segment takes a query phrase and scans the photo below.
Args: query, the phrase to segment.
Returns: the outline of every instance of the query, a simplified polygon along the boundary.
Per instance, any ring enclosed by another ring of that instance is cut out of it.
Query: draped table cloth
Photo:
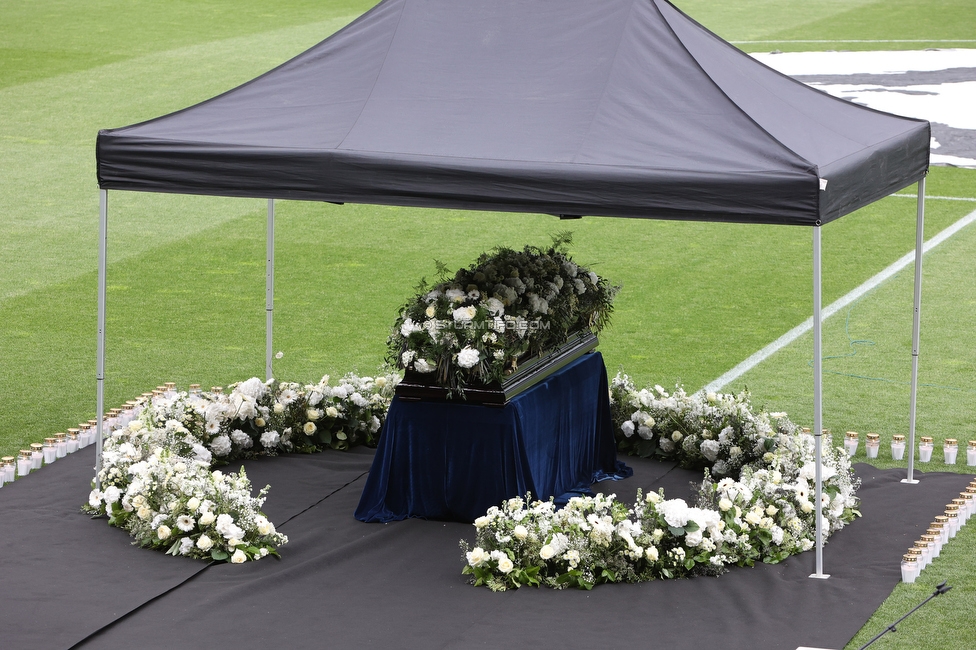
[[[412,517],[471,522],[505,499],[530,493],[534,499],[554,497],[559,504],[576,495],[591,494],[590,483],[606,480],[618,480],[631,475],[631,469],[617,460],[610,410],[607,375],[601,353],[586,354],[519,395],[502,408],[468,404],[460,400],[441,402],[407,401],[394,397],[355,517],[364,522],[388,522]]]

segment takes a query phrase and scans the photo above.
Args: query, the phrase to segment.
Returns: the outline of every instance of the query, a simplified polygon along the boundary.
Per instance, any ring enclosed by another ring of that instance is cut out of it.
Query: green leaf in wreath
[[[676,537],[683,536],[686,530],[684,527],[680,527],[668,526],[668,528],[671,534]]]
[[[221,550],[215,549],[211,551],[211,556],[213,560],[218,561],[224,561],[229,558],[229,554]]]

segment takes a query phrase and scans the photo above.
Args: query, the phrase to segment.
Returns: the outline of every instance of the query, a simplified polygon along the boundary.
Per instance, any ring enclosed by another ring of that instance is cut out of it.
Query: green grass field
[[[126,125],[190,105],[245,81],[311,46],[367,9],[373,2],[202,0],[196,2],[0,0],[0,279],[0,451],[4,456],[94,415],[97,199],[93,143],[98,129]],[[587,218],[573,223],[575,257],[622,285],[613,326],[600,342],[611,373],[621,368],[641,382],[699,388],[808,317],[811,309],[811,234],[808,229]],[[110,198],[106,403],[113,406],[164,381],[223,384],[264,373],[264,201],[112,192]],[[421,276],[433,274],[435,258],[456,269],[493,245],[543,244],[566,224],[544,215],[512,215],[279,201],[276,237],[276,347],[284,353],[275,375],[298,382],[353,370],[369,374],[383,360],[385,336],[397,310]],[[677,5],[746,50],[976,48],[976,4],[969,0],[915,1],[821,0],[752,0],[729,3],[689,0]],[[910,267],[825,326],[825,385],[825,427],[892,434],[907,429],[912,271]],[[918,433],[966,440],[976,437],[972,378],[976,352],[970,342],[976,298],[973,286],[976,231],[969,227],[926,257]],[[941,614],[911,618],[878,648],[973,647],[976,635],[963,617],[976,584],[972,576],[976,536],[969,530],[956,539],[916,586],[901,585],[856,640],[864,642],[926,595],[938,575],[957,587],[930,607]],[[825,306],[914,248],[915,203],[890,197],[823,228]],[[733,384],[736,390],[747,384],[758,402],[808,424],[812,394],[810,337],[802,338]],[[976,171],[934,167],[928,181],[929,195],[976,198]],[[929,201],[926,234],[933,235],[976,208],[973,202]],[[923,470],[966,470],[935,463]]]

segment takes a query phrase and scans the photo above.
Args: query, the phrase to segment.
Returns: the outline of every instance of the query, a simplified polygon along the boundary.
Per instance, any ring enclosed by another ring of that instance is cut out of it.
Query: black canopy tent
[[[917,181],[919,189],[910,439],[914,437],[924,186],[928,164],[929,124],[868,109],[828,96],[765,67],[704,28],[665,0],[498,0],[462,4],[451,0],[384,0],[346,28],[274,70],[224,94],[187,109],[139,124],[98,133],[97,170],[101,196],[99,297],[98,412],[103,413],[105,278],[105,247],[108,189],[268,198],[267,377],[271,376],[273,293],[273,223],[275,198],[482,210],[813,226],[814,238],[814,427],[819,461],[821,437],[820,290],[820,226]],[[817,577],[822,577],[822,532],[818,520]]]

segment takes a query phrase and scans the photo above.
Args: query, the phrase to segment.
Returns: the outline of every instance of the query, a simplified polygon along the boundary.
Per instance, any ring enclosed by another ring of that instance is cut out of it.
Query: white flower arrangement
[[[576,497],[558,511],[551,500],[530,502],[530,497],[510,499],[477,519],[475,548],[462,541],[466,562],[463,573],[472,576],[472,583],[496,590],[532,586],[592,588],[595,584],[722,574],[727,566],[751,566],[756,562],[776,563],[813,547],[817,512],[822,517],[825,537],[859,517],[856,491],[860,483],[854,477],[844,448],[823,449],[822,471],[824,499],[819,508],[813,503],[814,441],[780,413],[774,430],[766,413],[753,411],[746,396],[696,394],[688,397],[680,388],[670,395],[660,387],[637,391],[624,375],[613,381],[616,413],[629,412],[618,424],[623,450],[651,449],[647,454],[668,457],[686,466],[704,466],[705,474],[695,507],[680,499],[666,499],[663,490],[643,495],[640,491],[631,507],[612,496]]]
[[[360,377],[350,374],[331,386],[328,375],[316,384],[265,382],[255,378],[233,385],[230,393],[172,393],[156,396],[141,405],[137,418],[112,431],[104,443],[99,479],[102,490],[92,490],[84,510],[94,515],[107,515],[109,524],[125,529],[143,547],[165,549],[168,554],[241,563],[277,554],[277,547],[288,541],[261,512],[268,485],[255,498],[243,467],[238,474],[226,474],[214,467],[241,458],[277,454],[284,451],[313,452],[326,448],[345,449],[361,444],[376,445],[399,375]]]
[[[527,247],[521,251],[500,248],[480,256],[475,264],[448,276],[446,268],[438,265],[441,281],[432,288],[422,282],[415,297],[404,305],[388,339],[388,361],[400,368],[431,377],[438,384],[462,395],[465,385],[497,383],[513,372],[523,359],[563,343],[569,335],[586,330],[598,332],[609,323],[616,288],[595,273],[572,262],[563,249],[572,241],[569,233],[554,237],[552,248]]]

